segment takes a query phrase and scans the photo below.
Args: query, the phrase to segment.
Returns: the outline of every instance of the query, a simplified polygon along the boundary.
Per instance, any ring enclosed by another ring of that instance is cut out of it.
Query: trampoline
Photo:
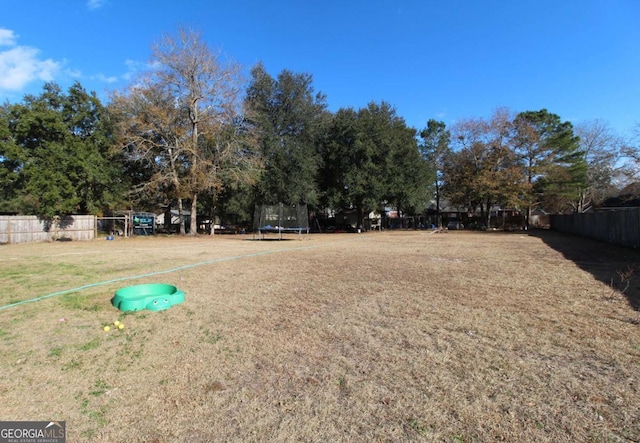
[[[280,204],[276,205],[255,205],[253,229],[255,239],[256,232],[258,235],[258,239],[262,240],[267,233],[277,233],[277,238],[281,240],[284,233],[296,233],[300,236],[304,233],[309,234],[309,226],[307,206],[302,204],[296,205],[289,205]]]

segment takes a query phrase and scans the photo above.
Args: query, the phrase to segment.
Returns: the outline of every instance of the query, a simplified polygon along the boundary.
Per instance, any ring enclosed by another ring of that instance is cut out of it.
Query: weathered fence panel
[[[50,241],[62,239],[77,240],[90,240],[95,238],[96,228],[96,217],[92,215],[68,215],[70,216],[58,217],[51,221],[42,220],[35,216],[0,216],[0,244],[7,244],[33,242]]]
[[[636,249],[640,247],[640,208],[629,208],[627,209],[612,210],[581,214],[559,215],[552,215],[550,218],[550,225],[551,229],[561,232],[569,233],[602,241],[613,244]]]

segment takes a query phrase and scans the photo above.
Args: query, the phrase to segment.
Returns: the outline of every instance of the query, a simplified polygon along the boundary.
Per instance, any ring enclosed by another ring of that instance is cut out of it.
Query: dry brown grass
[[[0,418],[7,420],[67,420],[68,442],[368,441],[640,441],[640,331],[637,298],[640,291],[636,275],[630,276],[624,295],[618,271],[640,266],[639,253],[547,232],[530,234],[391,232],[356,235],[313,235],[303,241],[249,241],[252,237],[224,236],[213,238],[147,238],[0,246],[0,306],[98,282],[184,267],[172,272],[104,284],[0,310]],[[118,287],[147,282],[167,282],[186,291],[186,302],[162,312],[119,313],[109,302]],[[126,324],[124,331],[103,332],[102,327],[118,319]]]

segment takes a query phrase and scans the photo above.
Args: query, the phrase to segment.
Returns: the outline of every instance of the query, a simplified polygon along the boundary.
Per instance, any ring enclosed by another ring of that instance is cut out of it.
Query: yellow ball
[[[113,322],[114,326],[116,326],[116,327],[120,325],[120,322],[117,320]]]
[[[110,331],[110,327],[108,326],[104,326],[104,328],[103,328],[105,332],[109,332]]]
[[[120,323],[118,326],[118,329],[124,329],[125,325],[124,327],[124,324]]]

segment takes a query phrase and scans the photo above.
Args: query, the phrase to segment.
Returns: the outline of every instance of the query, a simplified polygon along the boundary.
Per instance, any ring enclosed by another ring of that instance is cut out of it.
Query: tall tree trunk
[[[185,227],[185,223],[183,209],[183,202],[181,197],[179,197],[177,201],[178,201],[178,209],[180,224],[180,235],[184,235],[186,234]]]
[[[438,180],[436,179],[435,185],[436,195],[436,223],[438,228],[442,228],[442,223],[440,211],[440,189]]]
[[[197,156],[198,148],[198,104],[199,98],[195,98],[192,103],[191,107],[192,119],[192,145],[193,153],[192,157],[191,174],[194,174],[194,171],[197,171],[198,155]],[[194,191],[191,203],[190,236],[197,236],[197,191]]]
[[[197,234],[197,225],[198,227],[197,220],[197,193],[194,193],[192,198],[191,205],[190,231],[189,234],[191,236],[196,236]]]
[[[482,202],[479,203],[480,209],[480,219],[483,221],[488,223],[489,221],[489,217],[487,217],[487,213],[485,210],[485,204]],[[474,217],[475,215],[476,208],[474,207],[473,207]]]
[[[486,205],[486,224],[488,230],[490,226],[491,214],[491,204],[489,200],[487,200]]]
[[[164,217],[164,228],[166,232],[166,233],[170,233],[171,229],[172,221],[171,203],[170,203],[165,210]]]
[[[214,201],[211,207],[210,214],[210,234],[212,237],[215,233],[215,196],[213,199]]]

